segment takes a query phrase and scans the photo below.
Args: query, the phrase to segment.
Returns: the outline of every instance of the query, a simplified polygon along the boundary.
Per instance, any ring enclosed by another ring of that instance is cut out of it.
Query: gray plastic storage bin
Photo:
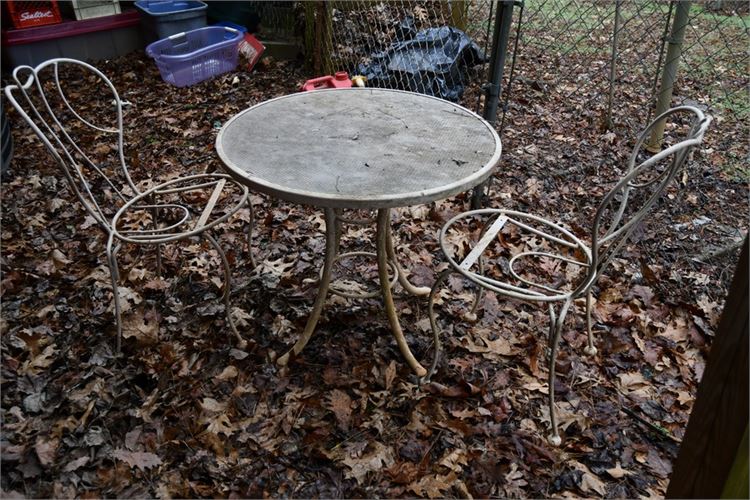
[[[140,11],[144,40],[148,43],[179,33],[201,28],[206,26],[206,16],[207,4],[199,0],[173,1],[138,0],[135,5]]]

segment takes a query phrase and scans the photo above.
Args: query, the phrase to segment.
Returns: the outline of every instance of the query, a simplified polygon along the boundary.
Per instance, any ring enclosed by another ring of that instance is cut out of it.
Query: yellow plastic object
[[[354,86],[359,87],[365,87],[366,85],[367,78],[365,76],[361,75],[356,75],[351,78],[351,80]]]

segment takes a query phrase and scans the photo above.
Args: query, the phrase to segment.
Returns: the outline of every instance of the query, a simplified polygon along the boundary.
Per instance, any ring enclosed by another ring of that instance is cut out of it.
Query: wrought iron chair
[[[175,178],[149,187],[147,182],[136,184],[131,177],[124,153],[123,103],[111,81],[98,69],[82,61],[57,57],[35,66],[19,66],[13,72],[14,84],[5,87],[5,95],[61,167],[68,184],[88,213],[108,236],[106,251],[112,283],[117,334],[116,349],[120,353],[123,325],[122,320],[117,253],[123,243],[157,246],[156,261],[157,273],[161,274],[161,245],[195,237],[204,237],[219,255],[224,272],[223,295],[227,322],[240,347],[246,347],[246,342],[239,333],[231,314],[230,301],[231,275],[228,261],[221,247],[210,231],[246,206],[252,211],[247,187],[220,173],[205,173]],[[61,75],[66,70],[87,83],[86,89],[65,84]],[[74,105],[81,97],[90,104],[96,98],[102,99],[94,114]],[[218,211],[217,204],[222,198],[230,201],[231,205]],[[91,85],[98,85],[98,94],[88,93]],[[106,159],[100,162],[93,158],[95,154]],[[248,230],[248,249],[253,263]]]
[[[711,119],[694,107],[682,106],[670,110],[657,117],[639,136],[628,162],[626,174],[603,199],[593,218],[590,247],[570,231],[551,221],[523,212],[490,208],[464,212],[450,219],[439,231],[439,243],[450,265],[438,278],[431,291],[428,311],[434,339],[435,355],[426,379],[434,375],[441,352],[440,333],[434,308],[438,290],[449,275],[457,272],[478,286],[474,304],[465,318],[470,321],[476,320],[476,310],[485,289],[517,300],[548,303],[550,319],[549,342],[549,409],[551,424],[550,444],[561,445],[555,410],[555,366],[563,324],[570,307],[576,299],[585,297],[586,323],[588,340],[583,352],[591,357],[596,354],[591,322],[591,291],[594,284],[684,164],[692,148],[701,143]],[[646,158],[642,148],[654,128],[664,120],[688,116],[687,134],[655,155]],[[460,261],[451,249],[451,241],[466,241],[467,229],[473,223],[478,240]],[[500,255],[491,266],[486,266],[482,256],[494,241],[501,248]],[[538,268],[540,263],[556,272],[548,272],[557,281],[545,283],[538,282]],[[636,203],[637,209],[631,210],[629,204]]]

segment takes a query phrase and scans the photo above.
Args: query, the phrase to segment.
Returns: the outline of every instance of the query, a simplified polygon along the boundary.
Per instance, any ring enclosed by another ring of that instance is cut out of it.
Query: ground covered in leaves
[[[457,497],[644,496],[663,495],[705,364],[736,254],[698,260],[694,256],[723,246],[747,228],[746,185],[716,167],[720,151],[709,137],[690,168],[596,287],[595,317],[599,354],[591,360],[583,356],[584,328],[580,306],[571,314],[565,330],[557,388],[564,439],[561,449],[547,445],[546,310],[487,295],[476,324],[447,319],[445,362],[431,384],[420,386],[403,362],[378,301],[330,298],[314,338],[296,362],[281,370],[273,361],[296,340],[311,307],[324,244],[322,213],[253,194],[258,220],[253,248],[260,264],[251,271],[241,231],[249,214],[244,210],[217,231],[234,267],[233,311],[250,346],[238,350],[228,330],[220,301],[217,254],[197,240],[163,249],[167,279],[158,279],[150,258],[138,259],[140,248],[121,249],[121,273],[128,304],[122,357],[114,357],[114,326],[103,235],[84,213],[31,132],[11,112],[17,153],[2,187],[2,492],[38,497]],[[152,61],[140,54],[100,64],[125,99],[126,155],[136,178],[162,179],[221,168],[213,146],[219,127],[236,112],[263,100],[294,91],[306,77],[295,64],[268,61],[252,74],[239,71],[187,88],[177,89],[162,82]],[[621,171],[635,131],[604,132],[589,123],[555,115],[556,102],[541,92],[527,94],[504,138],[504,156],[493,183],[490,205],[530,211],[561,221],[584,238],[596,203]],[[436,242],[437,228],[468,205],[465,195],[429,206],[400,209],[393,218],[398,252],[416,283],[430,285],[443,261]],[[397,291],[397,306],[416,356],[429,357],[430,338],[425,302]],[[366,249],[374,230],[352,225],[343,236],[346,248]],[[468,291],[460,280],[452,280],[448,295],[462,298]],[[372,274],[372,264],[351,262],[349,273]]]

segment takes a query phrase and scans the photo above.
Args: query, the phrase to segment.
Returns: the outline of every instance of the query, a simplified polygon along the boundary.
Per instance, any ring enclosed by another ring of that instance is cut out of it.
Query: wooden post
[[[666,498],[719,498],[728,479],[746,431],[749,416],[748,349],[750,305],[748,251],[748,237],[746,237],[722,315],[686,431],[666,494]]]
[[[677,1],[675,15],[670,36],[668,40],[668,46],[665,64],[663,69],[659,93],[657,97],[655,116],[658,116],[670,108],[672,99],[673,89],[682,52],[682,45],[686,28],[689,23],[689,14],[691,6],[691,1]],[[661,152],[662,139],[666,120],[661,120],[654,128],[646,145],[646,149],[653,153]]]
[[[316,59],[315,55],[316,51],[316,37],[315,28],[316,24],[315,17],[315,4],[312,2],[303,2],[305,17],[305,41],[304,45],[305,55],[305,65],[308,72],[315,73],[316,69]]]
[[[305,15],[305,59],[307,70],[316,76],[320,76],[332,73],[331,51],[332,47],[332,3],[328,1],[309,1],[303,2]]]
[[[454,0],[449,2],[450,4],[450,22],[452,26],[465,32],[467,25],[470,2],[465,0]]]
[[[320,45],[319,57],[320,65],[320,73],[326,75],[334,74],[333,65],[332,61],[333,45],[332,34],[333,30],[332,25],[332,2],[324,0],[318,3],[318,15],[319,37],[318,42]]]
[[[748,447],[749,446],[748,437],[748,428],[746,427],[744,434],[731,470],[722,491],[721,498],[748,498],[750,495],[750,467]]]

